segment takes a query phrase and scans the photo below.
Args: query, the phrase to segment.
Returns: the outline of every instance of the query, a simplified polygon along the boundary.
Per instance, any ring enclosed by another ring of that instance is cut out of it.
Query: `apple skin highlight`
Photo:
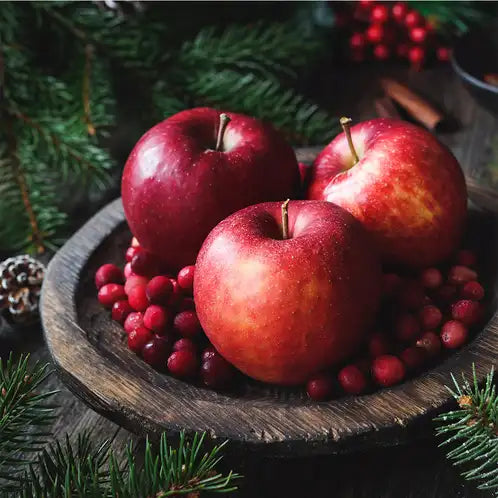
[[[210,341],[224,358],[250,377],[270,383],[293,385],[304,383],[314,374],[339,363],[356,352],[364,340],[378,307],[381,291],[381,269],[379,259],[368,234],[357,220],[343,209],[330,203],[317,201],[291,201],[288,206],[289,239],[282,241],[281,202],[263,203],[243,209],[224,220],[213,229],[204,243],[197,259],[194,286],[194,297],[199,320]]]
[[[352,141],[360,159],[355,165],[345,134],[341,132],[319,155],[312,166],[307,194],[308,199],[325,200],[339,205],[355,216],[374,237],[385,263],[418,267],[429,266],[442,262],[456,250],[463,234],[467,210],[467,193],[463,173],[457,161],[448,149],[426,130],[405,122],[391,119],[373,119],[356,125],[351,128]]]

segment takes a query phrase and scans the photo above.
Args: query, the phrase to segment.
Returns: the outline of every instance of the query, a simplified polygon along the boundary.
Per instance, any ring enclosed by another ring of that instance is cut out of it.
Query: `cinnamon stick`
[[[444,116],[441,112],[420,96],[404,85],[396,81],[389,78],[383,78],[381,82],[382,87],[386,94],[406,110],[406,112],[429,129],[433,130],[444,120]]]

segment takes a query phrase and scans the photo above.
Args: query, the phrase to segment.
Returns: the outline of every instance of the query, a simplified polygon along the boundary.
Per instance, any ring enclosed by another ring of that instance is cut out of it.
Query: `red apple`
[[[457,248],[463,232],[466,215],[467,195],[464,177],[457,161],[448,149],[443,145],[428,131],[406,122],[388,119],[374,119],[359,124],[351,128],[351,140],[358,157],[356,162],[345,133],[340,134],[319,154],[312,167],[311,178],[307,197],[311,199],[326,200],[341,206],[351,213],[373,234],[385,262],[421,266],[431,266],[445,259]]]
[[[302,384],[313,375],[346,359],[359,348],[376,312],[381,292],[381,272],[379,259],[368,234],[357,220],[343,209],[330,203],[315,201],[291,201],[288,207],[288,225],[283,220],[283,205],[277,202],[260,204],[246,208],[230,216],[214,228],[205,241],[197,258],[194,285],[194,296],[198,317],[205,332],[216,349],[222,356],[245,374],[262,381],[286,385]],[[288,238],[282,236],[287,226]]]
[[[142,247],[159,256],[167,266],[177,269],[193,263],[206,236],[215,225],[230,214],[246,206],[264,201],[275,200],[293,196],[299,184],[299,170],[293,150],[280,134],[268,124],[242,114],[226,113],[229,119],[221,124],[219,111],[209,108],[196,108],[178,113],[150,129],[136,144],[125,165],[122,181],[122,195],[125,214],[130,227]]]

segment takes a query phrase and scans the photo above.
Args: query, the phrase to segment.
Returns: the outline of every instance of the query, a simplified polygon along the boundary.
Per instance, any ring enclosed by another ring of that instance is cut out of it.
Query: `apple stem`
[[[283,240],[289,239],[288,238],[288,205],[291,199],[287,199],[281,206],[282,220],[282,234]]]
[[[352,139],[350,128],[352,121],[352,119],[347,117],[341,117],[340,119],[340,123],[346,136],[350,150],[354,160],[354,164],[356,164],[359,160],[359,158],[355,149]]]
[[[220,151],[223,139],[224,134],[226,127],[231,120],[227,114],[223,113],[221,113],[219,117],[219,125],[216,143],[215,149],[216,151]]]

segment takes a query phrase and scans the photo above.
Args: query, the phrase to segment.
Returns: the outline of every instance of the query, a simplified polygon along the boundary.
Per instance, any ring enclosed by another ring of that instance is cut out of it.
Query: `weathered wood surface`
[[[246,477],[239,496],[247,498],[259,497],[263,498],[331,496],[338,498],[426,498],[473,498],[490,496],[476,490],[474,484],[466,484],[446,460],[436,441],[430,438],[394,448],[380,448],[347,456],[326,456],[302,459],[263,459],[256,457],[231,455],[225,466],[244,473]],[[454,76],[445,69],[409,74],[401,71],[401,80],[407,82],[460,119],[463,126],[461,132],[441,137],[452,149],[469,175],[487,186],[491,175],[485,166],[490,161],[491,145],[498,139],[497,122],[488,112],[477,107]],[[372,99],[379,94],[375,83],[376,71],[355,67],[345,72],[329,72],[314,83],[312,91],[333,113],[350,115],[357,120],[373,117]],[[58,399],[64,419],[58,420],[56,435],[73,434],[80,427],[99,426],[102,435],[109,437],[116,433],[117,448],[124,439],[137,439],[133,435],[91,411],[53,377],[52,384],[61,389]],[[38,357],[48,358],[48,352],[38,336],[24,339],[18,349],[35,350]],[[380,71],[383,75],[400,76],[400,71],[386,67]]]

